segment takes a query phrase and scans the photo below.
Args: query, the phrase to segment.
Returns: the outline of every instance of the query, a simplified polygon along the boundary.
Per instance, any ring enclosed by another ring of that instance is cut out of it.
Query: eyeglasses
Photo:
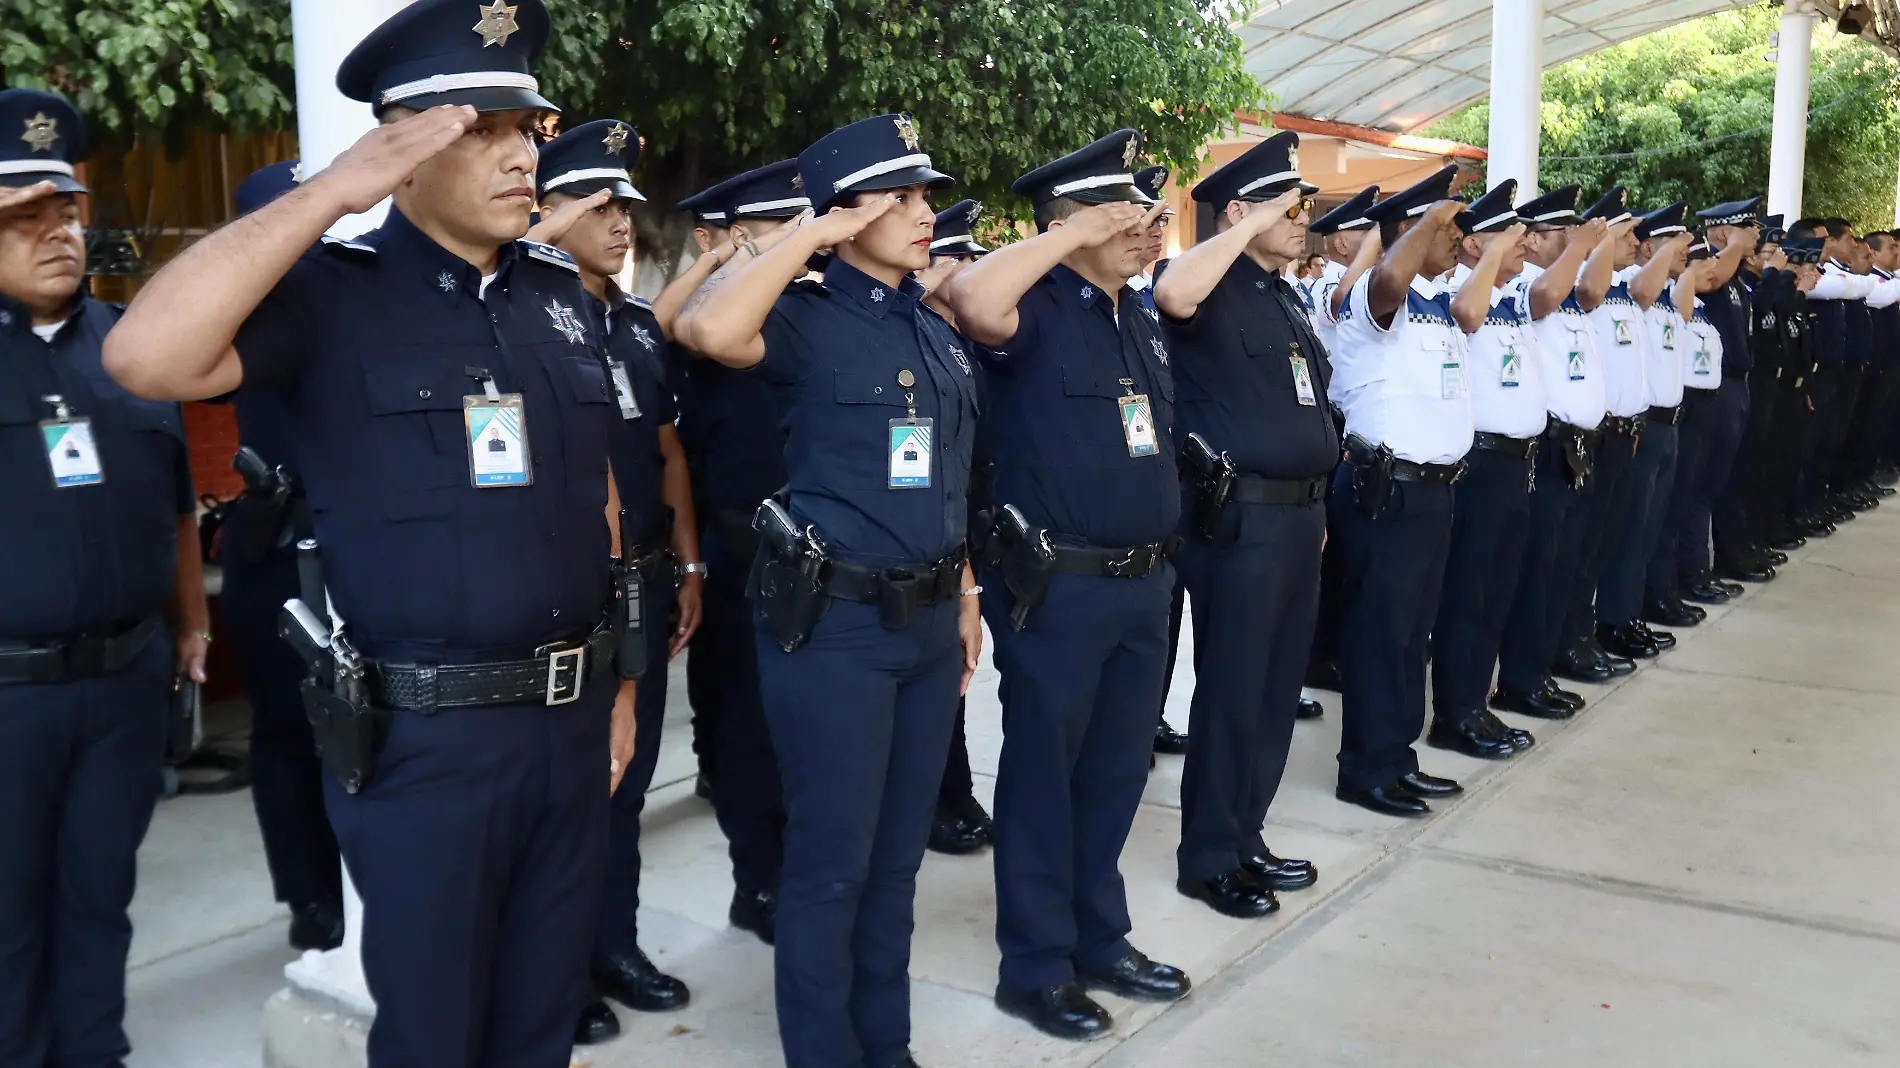
[[[1310,197],[1304,197],[1286,210],[1286,218],[1290,220],[1295,219],[1302,214],[1310,215],[1315,206],[1315,200]]]

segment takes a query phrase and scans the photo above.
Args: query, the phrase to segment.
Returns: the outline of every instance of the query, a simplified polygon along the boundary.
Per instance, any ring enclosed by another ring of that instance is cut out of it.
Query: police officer
[[[1687,205],[1679,201],[1640,215],[1636,233],[1640,242],[1638,283],[1660,267],[1662,285],[1653,302],[1643,305],[1641,285],[1632,283],[1632,294],[1645,320],[1643,355],[1650,405],[1646,414],[1644,446],[1654,451],[1655,485],[1649,497],[1638,536],[1642,538],[1644,606],[1641,617],[1647,622],[1675,627],[1697,626],[1707,613],[1684,603],[1676,587],[1675,550],[1679,472],[1683,469],[1680,427],[1682,420],[1685,373],[1686,325],[1692,312],[1692,289],[1675,284],[1687,271],[1687,251],[1693,239],[1685,224]]]
[[[192,486],[180,408],[132,397],[105,375],[100,346],[120,311],[92,299],[85,286],[86,253],[74,165],[85,158],[85,131],[76,110],[52,92],[17,89],[0,92],[0,330],[0,622],[0,903],[0,1062],[18,1066],[119,1064],[131,1049],[121,1025],[136,857],[158,798],[173,680],[181,674],[203,683],[208,631]]]
[[[254,455],[234,462],[247,480],[245,492],[227,509],[218,555],[223,577],[219,606],[241,667],[247,701],[251,708],[250,765],[253,801],[277,900],[291,906],[290,945],[300,949],[331,949],[341,944],[344,931],[340,859],[337,842],[324,809],[322,771],[300,693],[305,665],[276,632],[281,604],[299,595],[295,542],[310,535],[310,514],[282,400],[267,392],[241,391],[233,397],[241,445]],[[244,215],[294,188],[299,165],[295,160],[272,164],[251,175],[232,192],[236,209]]]
[[[1771,256],[1785,269],[1787,258],[1778,251],[1783,236],[1778,215],[1761,219],[1734,282],[1743,286],[1748,300],[1742,310],[1748,369],[1744,383],[1748,398],[1747,419],[1728,482],[1716,499],[1711,526],[1716,573],[1732,579],[1751,566],[1771,570],[1788,562],[1788,553],[1769,544],[1777,535],[1769,516],[1768,490],[1777,454],[1770,437],[1777,422],[1788,418],[1779,409],[1783,391],[1782,374],[1794,337],[1794,323],[1784,323],[1773,307],[1774,295],[1768,287]],[[1725,239],[1722,227],[1711,228],[1711,241]],[[1725,348],[1725,362],[1735,359]]]
[[[1514,605],[1519,609],[1511,637],[1544,653],[1534,668],[1541,682],[1563,613],[1550,603],[1547,561],[1539,555],[1526,564],[1530,528],[1535,524],[1561,531],[1575,502],[1561,497],[1532,515],[1534,490],[1553,496],[1549,481],[1565,485],[1574,475],[1547,437],[1546,363],[1531,325],[1530,293],[1513,285],[1524,266],[1526,224],[1513,206],[1518,183],[1507,178],[1455,217],[1461,232],[1457,266],[1447,284],[1463,295],[1465,287],[1489,283],[1481,323],[1467,331],[1466,387],[1471,397],[1474,437],[1464,476],[1455,487],[1450,545],[1430,648],[1432,661],[1433,717],[1426,744],[1484,759],[1507,759],[1535,742],[1529,733],[1508,728],[1486,709],[1486,697]],[[1582,263],[1587,243],[1579,240],[1568,247],[1549,273],[1551,287],[1566,292]]]
[[[1331,368],[1297,291],[1280,270],[1304,251],[1312,185],[1300,179],[1294,160],[1299,135],[1285,131],[1260,143],[1200,181],[1192,195],[1218,212],[1219,233],[1174,259],[1155,290],[1164,335],[1177,372],[1176,449],[1184,454],[1180,571],[1194,603],[1196,679],[1191,715],[1195,733],[1182,778],[1182,838],[1177,854],[1177,890],[1228,916],[1255,917],[1277,910],[1276,892],[1311,887],[1318,876],[1310,861],[1275,857],[1260,835],[1285,769],[1318,600],[1318,560],[1325,529],[1324,488],[1340,449],[1324,390]]]
[[[1799,472],[1797,493],[1802,531],[1811,536],[1829,536],[1839,524],[1855,516],[1834,493],[1829,479],[1846,417],[1842,412],[1848,387],[1853,383],[1853,358],[1848,341],[1848,306],[1865,298],[1873,288],[1873,279],[1850,271],[1845,261],[1851,257],[1851,230],[1844,222],[1828,219],[1799,219],[1788,227],[1791,239],[1821,241],[1821,275],[1808,296],[1814,350],[1818,365],[1810,390],[1815,407]]]
[[[1678,545],[1684,570],[1710,570],[1716,578],[1756,582],[1775,578],[1774,563],[1764,556],[1765,547],[1747,545],[1740,501],[1730,487],[1750,483],[1754,472],[1753,457],[1742,448],[1751,439],[1750,428],[1763,426],[1772,410],[1772,397],[1751,388],[1753,320],[1751,316],[1752,284],[1760,272],[1746,269],[1755,258],[1762,228],[1755,212],[1761,197],[1707,207],[1696,214],[1706,228],[1708,243],[1715,251],[1734,254],[1730,276],[1704,295],[1704,316],[1719,337],[1723,361],[1708,442],[1705,477],[1695,508],[1708,511],[1706,517],[1690,517],[1700,526],[1705,518],[1713,532],[1714,556],[1707,554],[1708,545],[1691,538]]]
[[[703,504],[702,550],[708,565],[703,633],[711,641],[691,656],[716,667],[720,678],[714,765],[726,770],[712,792],[717,820],[727,840],[735,887],[728,911],[729,922],[772,945],[784,846],[785,810],[777,759],[761,698],[752,610],[745,584],[760,541],[751,521],[760,501],[787,484],[779,405],[764,377],[729,368],[712,360],[693,358],[688,373],[695,404],[683,417],[682,432],[701,443],[701,475],[695,485]],[[792,220],[811,208],[794,160],[784,160],[728,178],[678,203],[696,219],[695,237],[709,249],[689,273],[698,283],[681,304],[697,308],[719,283],[793,232]]]
[[[613,799],[606,880],[590,969],[597,991],[638,1011],[664,1011],[684,1007],[690,996],[684,983],[659,971],[638,947],[637,922],[641,868],[640,817],[657,762],[666,705],[668,660],[687,644],[698,627],[706,565],[701,563],[689,471],[674,421],[677,413],[666,380],[664,335],[646,300],[623,293],[615,281],[633,248],[631,205],[645,199],[629,181],[641,147],[633,125],[611,117],[576,126],[543,147],[537,171],[539,198],[546,216],[534,230],[573,258],[606,332],[605,342],[618,416],[610,438],[613,474],[622,520],[622,557],[640,572],[645,661],[636,699],[637,725],[635,755]],[[612,1009],[598,996],[583,1009],[575,1037],[583,1045],[603,1041],[620,1032]]]
[[[1705,313],[1706,303],[1696,291],[1707,292],[1711,299],[1727,299],[1719,290],[1731,280],[1747,244],[1732,242],[1721,257],[1712,256],[1708,243],[1699,240],[1690,246],[1685,274],[1693,273],[1696,279],[1686,329],[1677,336],[1683,383],[1683,419],[1679,431],[1679,457],[1676,489],[1669,518],[1674,588],[1683,600],[1706,604],[1719,604],[1742,592],[1742,585],[1717,579],[1713,574],[1709,548],[1711,503],[1732,459],[1728,422],[1721,394],[1725,348],[1722,338]]]
[[[755,566],[759,670],[789,812],[775,964],[779,1031],[788,1068],[911,1066],[908,966],[915,882],[949,745],[958,694],[976,668],[982,638],[975,582],[965,557],[966,507],[976,416],[968,343],[922,305],[922,289],[908,273],[929,266],[934,219],[926,194],[951,180],[932,168],[910,117],[882,114],[833,131],[799,154],[799,175],[819,215],[730,276],[680,322],[685,342],[728,367],[753,367],[776,386],[784,415],[788,493],[760,507],[763,546]],[[788,288],[820,248],[834,250],[822,279]]]
[[[1156,267],[1164,252],[1166,229],[1173,219],[1172,210],[1164,206],[1143,230],[1146,240],[1142,270],[1130,280],[1130,286],[1135,289],[1140,306],[1152,317],[1157,315],[1153,294]],[[1152,165],[1135,171],[1133,177],[1136,188],[1142,192],[1151,205],[1163,202],[1170,170],[1162,165]]]
[[[974,796],[974,784],[967,745],[965,700],[960,697],[949,752],[927,846],[934,852],[960,856],[982,849],[992,841],[992,820]],[[956,318],[943,293],[953,275],[990,250],[975,240],[971,232],[982,213],[982,205],[974,200],[963,200],[937,213],[931,239],[931,266],[914,274],[925,293],[923,303],[955,329]],[[969,512],[973,544],[987,530],[981,529],[990,505],[988,487],[990,475],[985,428],[979,420],[974,450]],[[983,380],[980,364],[972,364],[980,411]]]
[[[997,644],[1005,734],[996,787],[996,870],[1001,968],[995,999],[1000,1008],[1059,1038],[1090,1038],[1111,1030],[1114,1020],[1084,989],[1091,987],[1142,1000],[1172,1001],[1188,993],[1188,977],[1135,951],[1118,862],[1145,784],[1164,672],[1172,569],[1167,560],[1181,503],[1172,439],[1174,389],[1166,346],[1127,282],[1139,271],[1149,243],[1144,231],[1162,211],[1132,181],[1142,135],[1124,129],[1022,175],[1011,188],[1033,202],[1039,236],[998,251],[958,273],[949,296],[961,327],[985,349],[999,521],[990,538],[998,565],[985,571],[984,611]]]
[[[1452,529],[1454,487],[1474,438],[1463,329],[1475,329],[1485,315],[1492,286],[1489,273],[1474,273],[1453,308],[1453,295],[1433,280],[1454,267],[1461,233],[1454,220],[1464,203],[1448,199],[1455,168],[1451,166],[1371,207],[1366,215],[1381,227],[1382,252],[1377,266],[1359,278],[1342,301],[1332,389],[1346,416],[1346,456],[1333,481],[1328,509],[1341,544],[1343,607],[1341,654],[1344,717],[1336,797],[1386,815],[1418,818],[1431,812],[1426,799],[1463,792],[1458,782],[1422,773],[1411,745],[1424,728],[1426,639],[1436,614]]]
[[[1775,358],[1777,373],[1773,418],[1762,443],[1760,528],[1767,545],[1778,552],[1798,549],[1807,543],[1798,506],[1798,480],[1806,442],[1811,435],[1814,418],[1813,398],[1820,366],[1813,320],[1806,295],[1820,283],[1819,240],[1790,238],[1771,223],[1767,233],[1777,241],[1764,243],[1762,278],[1756,310],[1758,335],[1779,333],[1780,345],[1757,352]]]
[[[568,1064],[603,878],[609,794],[634,754],[634,680],[611,683],[614,525],[607,516],[615,397],[601,345],[604,330],[570,256],[522,240],[534,202],[535,132],[552,107],[527,71],[550,26],[539,0],[486,10],[472,27],[464,3],[420,0],[375,28],[339,67],[337,85],[347,97],[368,103],[383,122],[297,190],[195,244],[152,278],[106,343],[106,368],[143,397],[204,398],[242,388],[280,392],[289,411],[339,636],[332,638],[313,605],[289,616],[316,678],[305,690],[327,766],[326,803],[349,870],[364,899],[363,968],[378,1010],[367,1044],[374,1068],[451,1063],[553,1068]],[[317,240],[335,221],[394,195],[386,223],[360,241]]]

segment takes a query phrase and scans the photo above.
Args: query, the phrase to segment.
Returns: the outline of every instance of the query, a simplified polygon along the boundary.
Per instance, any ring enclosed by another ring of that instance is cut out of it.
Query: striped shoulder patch
[[[374,255],[379,251],[373,244],[357,240],[340,238],[325,234],[319,239],[322,245],[334,249]]]
[[[553,265],[576,274],[579,273],[578,265],[572,257],[557,247],[523,239],[517,242],[521,249],[529,258]]]

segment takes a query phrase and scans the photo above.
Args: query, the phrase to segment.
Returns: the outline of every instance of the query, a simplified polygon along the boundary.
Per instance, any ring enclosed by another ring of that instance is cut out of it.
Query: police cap
[[[74,178],[74,164],[86,159],[85,129],[76,110],[60,95],[38,89],[11,89],[0,91],[0,186],[23,187],[51,180],[59,193],[85,193],[88,189]]]
[[[630,172],[641,154],[640,139],[634,127],[618,119],[603,119],[581,125],[565,132],[542,147],[537,168],[538,193],[544,197],[552,191],[584,197],[605,188],[613,199],[642,200],[646,199],[631,183]]]
[[[420,111],[438,105],[466,105],[480,112],[525,109],[558,112],[558,108],[539,94],[539,84],[528,71],[550,32],[549,15],[541,0],[417,0],[378,25],[345,58],[336,72],[336,85],[346,98],[369,103],[377,116],[394,104]]]
[[[955,183],[951,177],[933,169],[930,156],[922,150],[919,135],[910,115],[886,114],[861,120],[829,133],[803,150],[796,159],[804,193],[817,211],[824,212],[856,193],[881,191],[919,185],[937,188]]]
[[[1139,131],[1123,129],[1099,139],[1084,147],[1036,168],[1015,180],[1010,190],[1031,200],[1038,207],[1061,197],[1085,204],[1127,202],[1143,206],[1152,202],[1134,182],[1134,163],[1141,155],[1143,140]]]

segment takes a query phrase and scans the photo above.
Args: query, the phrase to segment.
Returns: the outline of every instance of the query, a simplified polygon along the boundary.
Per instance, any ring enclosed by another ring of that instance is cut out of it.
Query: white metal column
[[[1791,224],[1801,215],[1810,88],[1811,45],[1818,14],[1811,0],[1787,0],[1780,22],[1768,189],[1768,213],[1783,215],[1785,223]]]
[[[311,177],[375,125],[369,105],[345,98],[335,87],[335,74],[343,58],[365,35],[407,4],[409,0],[292,0],[291,6],[299,146],[303,177]],[[347,238],[378,226],[386,211],[387,201],[365,213],[344,217],[329,232]]]
[[[1493,0],[1491,82],[1487,179],[1491,188],[1512,177],[1519,182],[1517,198],[1520,202],[1537,196],[1543,42],[1544,0]]]

